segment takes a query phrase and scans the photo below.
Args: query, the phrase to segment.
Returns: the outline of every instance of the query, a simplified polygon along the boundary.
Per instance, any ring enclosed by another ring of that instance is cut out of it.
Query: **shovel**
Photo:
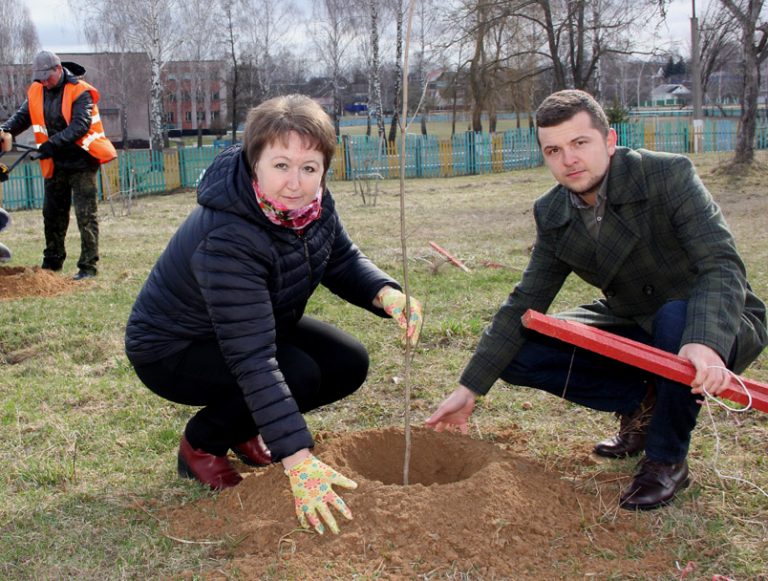
[[[10,167],[0,162],[0,182],[8,181],[10,172],[29,155],[31,160],[38,159],[37,148],[16,143],[16,148],[22,150],[23,152],[10,166]],[[0,157],[2,157],[7,152],[0,152]]]

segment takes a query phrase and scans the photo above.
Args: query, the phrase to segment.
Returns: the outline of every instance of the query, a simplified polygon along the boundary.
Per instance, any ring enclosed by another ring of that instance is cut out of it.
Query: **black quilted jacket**
[[[401,287],[363,255],[346,234],[328,190],[323,197],[321,216],[301,234],[269,222],[258,206],[251,184],[251,176],[239,145],[223,151],[206,172],[198,190],[198,206],[178,229],[152,270],[133,307],[126,329],[126,353],[135,365],[156,362],[187,347],[192,341],[216,338],[228,364],[243,391],[246,402],[275,461],[313,444],[312,438],[275,360],[275,338],[299,320],[311,295],[320,283],[347,301],[384,317],[384,312],[371,306],[377,291],[386,284]]]

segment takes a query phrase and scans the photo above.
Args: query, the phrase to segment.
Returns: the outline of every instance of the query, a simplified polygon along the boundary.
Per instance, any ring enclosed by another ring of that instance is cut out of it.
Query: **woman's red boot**
[[[241,482],[242,478],[229,461],[226,456],[217,456],[191,446],[186,437],[182,435],[178,455],[178,474],[182,477],[196,480],[207,485],[213,490],[221,490],[233,487]]]
[[[239,445],[233,447],[232,449],[236,456],[246,465],[258,467],[267,466],[272,463],[271,453],[259,435]]]

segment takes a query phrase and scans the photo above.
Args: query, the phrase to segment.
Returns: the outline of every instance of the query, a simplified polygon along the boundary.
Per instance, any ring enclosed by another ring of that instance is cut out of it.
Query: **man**
[[[453,426],[465,431],[477,397],[486,394],[498,377],[511,384],[536,387],[594,409],[617,413],[621,419],[618,435],[595,445],[595,453],[607,457],[625,457],[645,452],[632,481],[619,500],[622,508],[647,510],[667,505],[688,482],[687,452],[703,394],[719,395],[729,384],[729,369],[740,373],[767,344],[765,305],[754,295],[746,279],[745,269],[723,216],[686,157],[617,147],[617,138],[599,104],[585,92],[569,90],[553,94],[542,103],[536,114],[537,135],[546,164],[559,184],[533,204],[538,237],[522,279],[488,325],[460,380],[460,386],[443,401],[426,423],[438,430]],[[691,361],[697,372],[691,386],[684,386],[521,328],[521,315],[529,308],[545,313],[571,271],[603,292],[604,298],[561,315],[677,354]]]
[[[96,173],[100,165],[117,157],[114,147],[105,135],[98,111],[99,92],[80,78],[86,70],[76,63],[67,63],[65,68],[56,54],[42,50],[35,57],[33,65],[33,81],[28,90],[27,99],[13,116],[0,127],[0,136],[6,132],[15,136],[32,126],[45,183],[45,196],[43,210],[45,241],[42,268],[57,271],[61,270],[66,257],[65,238],[69,223],[70,209],[73,197],[77,222],[81,237],[81,251],[75,281],[90,278],[97,275],[98,247],[98,229]],[[0,139],[6,152],[8,146],[6,139]]]

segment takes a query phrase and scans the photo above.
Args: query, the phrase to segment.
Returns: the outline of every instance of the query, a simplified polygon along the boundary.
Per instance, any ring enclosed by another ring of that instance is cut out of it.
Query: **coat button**
[[[653,286],[649,284],[648,284],[643,287],[642,292],[647,296],[649,296],[653,295],[655,290]]]

